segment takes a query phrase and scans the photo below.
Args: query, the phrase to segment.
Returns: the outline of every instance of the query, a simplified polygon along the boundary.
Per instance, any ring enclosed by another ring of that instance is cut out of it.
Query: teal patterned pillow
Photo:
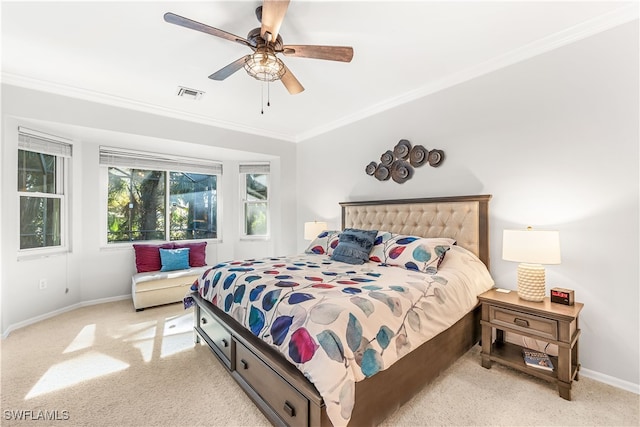
[[[319,254],[321,255],[325,254],[330,256],[335,248],[338,244],[341,232],[337,230],[324,230],[313,240],[305,251],[305,253],[315,254]]]
[[[423,238],[415,236],[403,235],[386,232],[380,232],[376,237],[375,243],[369,256],[369,260],[375,262],[391,266],[398,266],[410,270],[419,271],[431,274],[436,274],[438,268],[444,259],[447,251],[456,243],[455,239],[443,238]]]
[[[377,230],[363,230],[347,228],[340,235],[338,244],[334,250],[330,258],[336,261],[345,262],[351,264],[362,264],[369,260],[369,254],[372,248],[377,235]]]

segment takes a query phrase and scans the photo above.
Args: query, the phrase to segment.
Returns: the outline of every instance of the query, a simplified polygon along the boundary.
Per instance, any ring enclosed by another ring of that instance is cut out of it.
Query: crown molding
[[[373,105],[338,120],[297,135],[296,141],[300,142],[328,132],[404,104],[413,101],[503,68],[586,38],[612,28],[637,20],[639,16],[639,3],[633,3],[548,36],[537,40],[521,47],[427,85]]]
[[[207,116],[185,112],[135,100],[61,84],[11,73],[2,72],[2,83],[25,88],[98,103],[121,108],[129,109],[202,124],[239,132],[277,139],[289,142],[297,142],[295,136],[288,134],[267,131],[263,129],[246,126],[237,123],[217,120]]]
[[[633,3],[543,38],[427,85],[375,104],[340,119],[298,134],[279,133],[242,125],[238,123],[212,119],[211,117],[186,112],[116,96],[14,74],[2,72],[3,83],[109,105],[178,119],[289,142],[301,142],[380,113],[500,69],[586,38],[604,31],[638,19],[639,11],[639,3]]]

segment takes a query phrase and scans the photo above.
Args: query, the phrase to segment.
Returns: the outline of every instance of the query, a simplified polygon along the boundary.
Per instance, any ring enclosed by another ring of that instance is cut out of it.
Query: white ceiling
[[[165,2],[83,1],[61,2],[2,1],[2,76],[3,82],[209,124],[290,141],[300,141],[370,115],[637,18],[638,2],[480,1],[316,1],[292,0],[280,31],[285,44],[347,45],[354,47],[354,59],[349,63],[280,56],[306,89],[299,95],[289,95],[279,81],[269,86],[271,105],[260,115],[263,85],[240,70],[221,83],[206,77],[251,50],[239,44],[164,22],[163,15],[169,11],[243,37],[259,24],[253,13],[261,1],[249,1]],[[196,101],[175,96],[179,86],[202,90],[205,96]]]

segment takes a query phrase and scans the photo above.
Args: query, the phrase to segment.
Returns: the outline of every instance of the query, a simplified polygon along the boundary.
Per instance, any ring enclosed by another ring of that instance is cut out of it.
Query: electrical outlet
[[[40,279],[39,284],[39,289],[42,290],[46,289],[47,287],[47,279]]]

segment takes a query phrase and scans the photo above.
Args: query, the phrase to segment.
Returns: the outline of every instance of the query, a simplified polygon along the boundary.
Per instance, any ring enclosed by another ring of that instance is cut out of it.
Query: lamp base
[[[546,293],[545,286],[545,267],[539,264],[532,264],[522,263],[518,265],[517,273],[518,283],[518,288],[517,292],[519,297],[528,301],[539,302],[543,301]]]

